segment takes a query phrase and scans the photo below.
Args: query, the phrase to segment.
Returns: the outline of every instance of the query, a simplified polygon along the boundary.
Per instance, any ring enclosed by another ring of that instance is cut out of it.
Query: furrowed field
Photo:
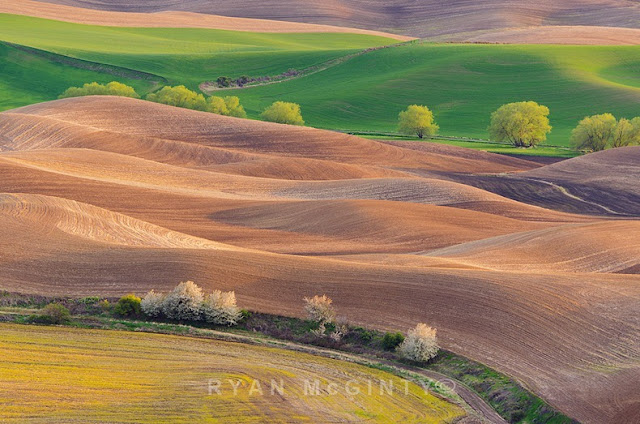
[[[25,418],[73,422],[158,422],[165,419],[174,422],[224,422],[229,419],[242,423],[308,421],[352,421],[366,418],[371,422],[394,422],[398,418],[406,422],[445,423],[465,414],[460,408],[425,392],[420,386],[410,383],[406,396],[404,380],[384,372],[362,366],[279,349],[255,347],[234,343],[173,336],[107,331],[46,327],[28,327],[5,324],[0,329],[0,404],[4,422],[23,422]],[[320,378],[321,389],[334,382],[339,391],[336,395],[304,396],[304,379],[312,382]],[[380,380],[391,381],[396,389],[394,395],[379,395]],[[349,380],[363,391],[357,395],[348,395],[344,387]],[[284,394],[271,393],[271,379],[284,386]],[[219,395],[215,390],[209,393],[209,379],[220,380]],[[366,394],[369,379],[373,385],[373,397]],[[236,397],[228,379],[239,385]],[[264,392],[260,396],[257,383]]]
[[[534,100],[550,107],[553,130],[546,144],[566,146],[571,129],[586,115],[609,112],[621,117],[635,117],[640,96],[640,49],[636,46],[566,46],[438,44],[411,42],[403,45],[369,52],[331,66],[323,71],[265,86],[219,91],[224,94],[238,95],[251,118],[256,118],[263,109],[277,99],[300,103],[307,125],[324,128],[363,131],[395,131],[398,112],[409,104],[426,104],[433,109],[443,135],[480,138],[488,138],[486,130],[490,113],[502,104],[513,101]],[[291,69],[301,70],[372,47],[394,44],[396,40],[360,34],[284,34],[239,32],[205,29],[127,28],[92,26],[5,14],[0,16],[0,40],[89,61],[147,73],[146,80],[132,81],[134,74],[119,79],[134,86],[143,94],[163,84],[182,84],[197,90],[200,83],[225,75],[235,78],[245,75],[256,77],[277,75]],[[73,63],[62,64],[2,45],[2,80],[7,82],[0,106],[4,109],[55,98],[69,85],[113,79],[118,70],[80,69]],[[43,81],[32,90],[20,81]]]

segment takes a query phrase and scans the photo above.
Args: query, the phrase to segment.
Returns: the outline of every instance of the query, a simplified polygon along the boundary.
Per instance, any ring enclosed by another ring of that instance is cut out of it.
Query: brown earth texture
[[[258,311],[301,316],[302,297],[325,293],[333,298],[339,312],[353,322],[383,329],[403,330],[423,321],[438,328],[443,347],[485,363],[512,376],[559,409],[583,423],[638,423],[640,414],[640,212],[637,207],[640,147],[612,150],[544,166],[535,162],[445,146],[382,143],[333,132],[218,116],[131,99],[100,96],[53,101],[0,113],[0,279],[4,290],[55,295],[118,295],[168,289],[189,278],[204,287],[235,290],[241,305]]]
[[[527,0],[458,0],[454,1],[426,0],[421,1],[405,0],[374,1],[370,0],[266,0],[257,2],[250,0],[235,1],[215,0],[141,0],[134,2],[126,0],[47,0],[34,8],[49,13],[54,9],[49,3],[58,5],[117,12],[154,13],[147,18],[152,21],[162,16],[162,12],[189,12],[213,15],[326,25],[388,32],[412,37],[446,41],[582,44],[638,44],[640,40],[640,3],[632,0],[542,0],[534,2]],[[90,18],[96,13],[65,10],[55,12],[61,16],[74,16],[74,19]],[[3,3],[16,3],[22,7],[34,9],[32,0],[4,0]],[[183,17],[178,20],[207,22],[208,18]],[[238,21],[239,29],[243,25]]]

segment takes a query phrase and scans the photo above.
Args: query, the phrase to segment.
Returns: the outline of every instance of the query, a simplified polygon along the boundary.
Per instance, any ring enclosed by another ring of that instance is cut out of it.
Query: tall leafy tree
[[[434,117],[432,112],[428,107],[420,105],[412,105],[399,114],[399,131],[405,134],[414,134],[421,138],[425,136],[429,137],[434,135],[439,131],[439,126],[434,121]]]
[[[262,118],[267,121],[292,125],[304,125],[304,121],[301,114],[300,106],[295,103],[277,101],[267,108],[264,111],[261,115]]]
[[[491,115],[491,123],[488,130],[491,138],[499,142],[507,141],[517,147],[532,147],[546,140],[548,134],[552,128],[549,123],[549,115],[550,111],[547,107],[532,101],[526,101],[507,104],[502,106]]]
[[[616,131],[618,124],[615,117],[609,113],[595,115],[584,118],[572,132],[571,141],[572,145],[577,149],[581,150],[600,151],[606,149],[610,143]],[[622,125],[626,128],[626,123]]]

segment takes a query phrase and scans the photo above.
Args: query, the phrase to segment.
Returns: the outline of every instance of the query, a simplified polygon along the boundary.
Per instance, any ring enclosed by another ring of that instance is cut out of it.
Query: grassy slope
[[[407,422],[436,423],[448,422],[463,414],[461,409],[426,392],[411,382],[408,395],[404,393],[405,381],[388,373],[358,365],[279,349],[249,346],[241,344],[175,336],[49,327],[30,327],[2,324],[0,328],[0,372],[1,378],[0,403],[4,405],[0,413],[3,422],[22,422],[25,417],[62,421],[103,422],[130,421],[134,416],[137,422],[221,422],[232,419],[237,422],[268,422],[334,420],[357,420],[365,416],[372,422],[393,422],[397,419]],[[323,389],[327,383],[335,383],[339,392],[335,395],[303,396],[304,379],[321,379]],[[398,391],[393,396],[380,394],[376,391],[370,396],[364,391],[369,378],[376,388],[381,380],[392,381]],[[343,385],[352,378],[363,391],[360,395],[347,396]],[[272,395],[269,390],[271,379],[284,382],[285,396]],[[208,394],[209,378],[222,380],[220,394]],[[260,382],[264,395],[249,395],[254,379]],[[225,379],[242,380],[237,397]]]
[[[535,100],[551,107],[553,129],[548,144],[567,145],[570,131],[583,116],[608,111],[617,115],[631,117],[639,114],[637,106],[640,94],[640,47],[582,46],[439,45],[413,43],[405,46],[379,50],[362,55],[322,72],[278,84],[233,91],[243,102],[251,117],[257,118],[262,109],[276,99],[300,102],[307,125],[325,128],[367,131],[395,131],[397,112],[411,103],[427,104],[434,110],[443,135],[485,138],[490,113],[502,104],[512,101]],[[74,24],[28,17],[0,14],[0,39],[84,59],[138,70],[162,76],[172,84],[180,83],[196,89],[200,82],[224,75],[235,77],[245,74],[252,76],[276,75],[290,68],[301,69],[366,48],[395,42],[386,38],[349,34],[269,34],[196,29],[134,28],[103,27]],[[42,79],[39,66],[30,66],[18,75],[22,81],[48,81],[35,100],[54,99],[68,82],[59,80],[62,73],[49,71],[50,77]],[[27,89],[21,88],[13,103],[9,97],[0,104],[5,109],[30,103]],[[101,79],[91,76],[87,75],[87,81]]]
[[[116,79],[135,87],[140,94],[146,92],[152,85],[151,81],[138,80],[119,77],[109,73],[77,68],[51,60],[33,53],[0,43],[0,111],[16,107],[54,99],[68,87],[80,85],[86,82],[93,81],[105,83]]]
[[[282,98],[300,103],[307,123],[318,127],[373,131],[388,131],[394,129],[398,112],[407,105],[415,103],[429,105],[434,111],[442,134],[485,138],[490,113],[502,104],[513,101],[534,100],[551,107],[553,130],[548,144],[567,145],[570,132],[579,119],[589,114],[611,112],[619,116],[633,117],[639,114],[640,80],[636,71],[640,65],[640,47],[545,46],[457,45],[412,44],[400,47],[375,51],[355,58],[327,71],[289,82],[237,91],[250,113],[255,116],[261,108],[276,99]]]
[[[422,139],[415,137],[400,135],[397,136],[361,134],[355,132],[354,135],[369,139],[378,140],[426,142],[427,143],[431,142],[484,151],[493,153],[508,154],[514,154],[528,156],[560,157],[569,158],[580,156],[580,152],[567,147],[560,147],[538,146],[534,149],[520,148],[515,148],[508,144],[489,141],[468,141],[455,139],[453,140],[444,138]]]
[[[395,43],[397,41],[381,37],[355,34],[314,33],[287,34],[279,33],[255,33],[205,29],[171,28],[126,28],[83,25],[15,15],[0,14],[0,40],[28,46],[87,60],[134,69],[162,76],[174,84],[184,84],[195,89],[202,81],[215,79],[221,75],[266,75],[284,72],[290,68],[301,68],[310,66],[366,48]]]

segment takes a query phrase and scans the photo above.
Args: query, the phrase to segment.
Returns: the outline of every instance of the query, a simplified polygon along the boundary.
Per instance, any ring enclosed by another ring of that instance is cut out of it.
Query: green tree
[[[226,76],[221,76],[217,78],[216,82],[218,86],[222,88],[224,87],[228,87],[231,85],[232,81],[232,80],[230,77]]]
[[[207,99],[207,111],[213,113],[221,115],[228,115],[229,112],[226,104],[223,98],[215,96],[212,96]]]
[[[634,126],[631,121],[625,118],[621,118],[617,123],[613,130],[610,144],[612,148],[624,147],[630,145],[635,144],[635,139],[636,133]]]
[[[243,107],[240,103],[239,98],[235,96],[227,96],[223,98],[214,96],[211,96],[207,101],[207,111],[218,114],[227,116],[231,116],[241,118],[246,118],[247,116],[245,111]]]
[[[139,97],[134,88],[116,81],[113,81],[105,85],[96,82],[86,83],[81,87],[70,87],[58,97],[61,98],[75,97],[93,95],[110,95],[137,98]]]
[[[382,345],[384,349],[390,351],[395,349],[403,342],[405,338],[403,334],[399,332],[392,333],[386,332],[382,340]]]
[[[225,96],[224,101],[228,110],[228,116],[238,117],[239,118],[246,118],[247,115],[245,110],[241,104],[239,98],[235,96]]]
[[[136,317],[141,315],[141,299],[133,294],[129,294],[120,298],[113,309],[114,313],[120,316],[127,317]]]
[[[203,111],[207,110],[207,102],[203,95],[190,90],[183,85],[172,87],[166,86],[157,92],[147,95],[147,100],[168,105]]]
[[[399,113],[399,131],[405,134],[415,134],[421,139],[425,136],[429,137],[436,134],[440,127],[434,122],[433,114],[428,107],[419,105],[411,105],[405,110]]]
[[[263,111],[261,115],[262,118],[267,121],[285,124],[296,125],[304,125],[304,121],[301,115],[300,105],[293,103],[277,101]]]
[[[611,113],[600,114],[584,118],[572,132],[571,138],[571,142],[574,147],[579,150],[600,151],[606,149],[611,142],[618,124],[615,117]],[[626,128],[626,123],[622,125]]]
[[[505,104],[491,114],[491,122],[488,129],[491,139],[502,142],[507,141],[517,147],[533,147],[547,139],[547,135],[551,130],[548,117],[550,112],[547,107],[532,101]]]
[[[632,124],[634,130],[632,140],[632,145],[640,145],[640,117],[636,117],[632,119],[631,119],[630,123]]]

